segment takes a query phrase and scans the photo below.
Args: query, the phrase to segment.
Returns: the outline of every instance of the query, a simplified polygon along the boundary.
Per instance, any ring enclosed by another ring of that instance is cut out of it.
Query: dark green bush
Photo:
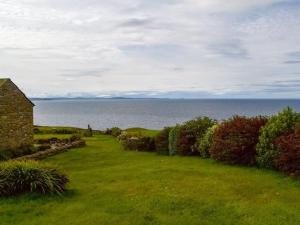
[[[213,139],[213,135],[215,130],[216,130],[218,126],[217,124],[207,129],[206,133],[201,137],[197,140],[199,153],[200,153],[200,157],[205,158],[209,158],[210,156],[210,155],[209,151],[212,145]]]
[[[251,165],[255,165],[256,147],[259,136],[259,132],[262,126],[266,125],[267,119],[263,117],[255,117],[251,118],[236,116],[232,118],[227,120],[226,120],[220,124],[213,134],[213,140],[212,145],[210,149],[210,154],[213,159],[230,164]]]
[[[259,138],[259,141],[257,145],[257,157],[256,159],[259,166],[262,167],[270,168],[274,167],[274,161],[278,154],[278,150],[274,142],[276,138],[283,134],[288,133],[294,130],[297,123],[300,122],[300,114],[294,111],[289,107],[287,107],[281,112],[276,115],[271,117],[267,123],[261,130],[261,134]]]
[[[37,134],[74,134],[79,133],[84,130],[83,129],[70,127],[51,127],[35,126],[34,129],[34,133]]]
[[[112,127],[114,128],[110,128],[106,129],[105,134],[114,136],[115,137],[119,137],[117,136],[121,135],[122,131],[123,130],[117,127]]]
[[[78,141],[81,140],[81,135],[79,134],[73,134],[69,139],[70,142]]]
[[[153,137],[138,135],[140,136],[134,136],[134,135],[123,132],[120,136],[119,134],[119,139],[121,142],[125,150],[147,151],[151,151],[149,152],[155,151],[155,146],[154,139]]]
[[[169,134],[171,129],[170,127],[166,127],[158,133],[155,137],[155,147],[156,151],[158,154],[169,155],[169,148],[168,150],[169,144]]]
[[[169,155],[171,155],[172,156],[177,154],[177,147],[178,135],[180,127],[180,125],[177,125],[171,129],[169,133],[169,148],[168,146],[169,151]]]
[[[177,153],[180,155],[192,155],[199,154],[199,152],[197,148],[197,139],[201,139],[206,132],[208,128],[212,127],[216,122],[216,121],[207,117],[200,117],[193,120],[188,121],[181,126],[180,127],[178,135],[177,146]]]
[[[70,128],[61,128],[57,129],[54,129],[52,130],[54,134],[76,134],[78,131],[74,129]]]
[[[38,151],[38,149],[33,146],[29,145],[25,145],[15,149],[8,149],[0,151],[0,161],[3,161],[15,158],[26,155],[34,153]]]
[[[40,145],[45,144],[50,144],[59,142],[59,141],[63,139],[59,139],[55,137],[50,137],[52,138],[46,138],[36,139],[34,140],[35,144],[42,144]]]
[[[0,196],[11,196],[26,193],[32,192],[44,194],[59,194],[65,191],[66,185],[69,181],[66,175],[60,172],[55,168],[45,165],[35,161],[8,161],[0,164]]]

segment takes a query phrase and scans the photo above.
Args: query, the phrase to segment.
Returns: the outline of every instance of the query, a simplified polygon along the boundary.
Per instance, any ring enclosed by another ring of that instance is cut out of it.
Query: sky
[[[299,98],[300,94],[300,0],[142,0],[0,0],[0,77],[10,77],[29,97],[159,97],[182,98]]]

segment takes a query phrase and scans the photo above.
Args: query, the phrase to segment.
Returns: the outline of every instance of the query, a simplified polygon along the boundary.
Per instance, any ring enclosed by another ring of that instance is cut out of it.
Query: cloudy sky
[[[144,0],[0,0],[0,77],[11,77],[30,97],[77,96],[124,96],[199,97],[274,98],[298,98],[300,94],[300,0]]]

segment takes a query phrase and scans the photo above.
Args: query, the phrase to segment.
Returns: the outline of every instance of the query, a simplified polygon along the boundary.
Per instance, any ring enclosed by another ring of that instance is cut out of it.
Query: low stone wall
[[[71,143],[66,144],[57,146],[53,146],[53,147],[47,150],[41,151],[33,154],[20,157],[13,159],[16,160],[36,160],[41,159],[54,155],[64,152],[68,151],[69,149],[76,148],[84,147],[86,144],[84,140],[79,140]]]

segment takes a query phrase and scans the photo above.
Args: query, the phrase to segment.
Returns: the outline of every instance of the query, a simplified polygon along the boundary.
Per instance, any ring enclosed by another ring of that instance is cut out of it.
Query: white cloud
[[[259,90],[263,91],[262,84],[272,83],[280,78],[290,80],[296,77],[300,67],[300,63],[286,63],[300,60],[291,57],[293,52],[299,52],[300,32],[300,4],[291,0],[200,0],[170,0],[166,1],[130,0],[88,0],[84,1],[74,0],[1,0],[0,5],[0,74],[12,77],[30,96],[61,95],[86,92],[102,95],[115,92],[146,91],[164,92],[171,91],[186,91],[191,90],[225,95],[245,91],[245,84],[254,97],[259,95]],[[285,96],[295,97],[298,93],[294,89]],[[280,89],[267,88],[275,93]]]
[[[198,7],[204,11],[219,12],[225,12],[223,11],[232,12],[238,12],[255,8],[260,7],[268,6],[268,5],[281,2],[285,2],[282,0],[225,0],[227,1],[221,0],[186,0],[186,2],[195,6]]]

